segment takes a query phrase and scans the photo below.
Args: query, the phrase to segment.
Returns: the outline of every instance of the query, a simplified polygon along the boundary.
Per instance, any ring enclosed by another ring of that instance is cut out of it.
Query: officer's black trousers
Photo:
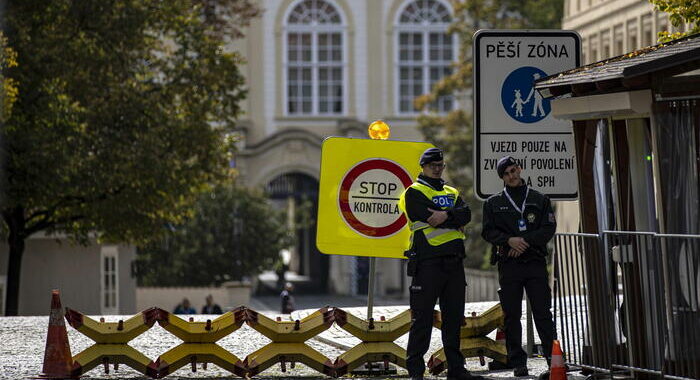
[[[410,376],[422,376],[425,369],[424,356],[429,348],[433,319],[433,313],[436,302],[439,298],[442,317],[442,340],[447,362],[448,376],[456,376],[464,372],[464,358],[459,349],[461,324],[464,317],[465,287],[465,277],[461,259],[454,257],[448,258],[436,258],[422,261],[418,264],[417,275],[413,277],[410,290],[410,305],[412,313],[412,324],[410,329],[407,350],[407,369]]]
[[[527,355],[522,348],[522,328],[521,324],[523,289],[525,289],[532,308],[533,319],[544,350],[545,355],[549,362],[554,336],[554,328],[551,309],[551,290],[549,286],[545,261],[533,260],[526,263],[522,263],[512,260],[499,263],[499,282],[500,286],[499,295],[502,308],[504,312],[504,322],[509,365],[516,367],[526,366]]]

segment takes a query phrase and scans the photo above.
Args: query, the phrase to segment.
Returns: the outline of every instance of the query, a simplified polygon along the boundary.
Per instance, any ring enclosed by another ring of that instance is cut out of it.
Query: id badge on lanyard
[[[504,187],[504,193],[507,198],[516,211],[520,213],[521,217],[517,222],[519,231],[523,232],[527,230],[526,222],[524,216],[524,211],[527,199],[529,192],[529,187],[526,188],[526,192],[523,201],[522,206],[519,208],[515,203],[508,192],[507,193],[507,188]]]

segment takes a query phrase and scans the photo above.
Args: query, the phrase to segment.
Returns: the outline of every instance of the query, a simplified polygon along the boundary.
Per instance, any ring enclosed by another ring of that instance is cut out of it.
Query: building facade
[[[654,6],[647,0],[564,0],[564,16],[562,22],[562,29],[578,31],[582,39],[582,62],[585,64],[602,60],[656,44],[658,32],[664,31],[675,32],[682,32],[686,31],[686,25],[676,28],[672,26],[666,13],[654,10]]]
[[[38,233],[27,239],[21,267],[18,315],[48,315],[50,311],[52,289],[60,289],[63,305],[90,315],[118,315],[136,313],[136,279],[132,276],[131,264],[135,257],[136,251],[135,246],[99,244],[92,239],[89,246],[79,246],[60,236],[48,236],[42,233]],[[7,260],[9,253],[9,245],[1,243],[0,251],[0,316],[5,314]]]
[[[239,131],[240,140],[235,165],[239,171],[241,182],[248,186],[266,188],[275,204],[292,212],[305,205],[315,219],[322,142],[328,136],[365,137],[368,124],[380,118],[391,126],[391,139],[418,141],[424,140],[416,126],[416,116],[421,112],[413,106],[413,98],[429,91],[433,84],[451,71],[451,64],[457,57],[458,46],[455,37],[445,32],[452,19],[452,10],[448,0],[265,0],[260,2],[264,14],[248,28],[245,38],[234,43],[232,48],[242,53],[247,61],[244,71],[248,81],[249,93]],[[299,231],[289,270],[308,278],[314,291],[344,294],[366,293],[367,260],[360,258],[322,255],[315,247],[315,224]],[[401,260],[378,260],[378,294],[397,293],[405,289]],[[442,112],[466,105],[451,96],[439,99],[435,107]]]

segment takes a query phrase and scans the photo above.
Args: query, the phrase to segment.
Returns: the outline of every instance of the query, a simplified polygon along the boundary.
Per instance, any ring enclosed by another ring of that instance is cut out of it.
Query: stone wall
[[[199,313],[205,304],[205,298],[210,294],[213,296],[214,302],[220,305],[224,311],[243,305],[248,306],[250,302],[251,286],[248,282],[245,283],[232,281],[225,283],[220,287],[138,287],[136,290],[136,298],[137,312],[152,307],[158,307],[172,312],[179,303],[185,298],[189,300],[191,305]]]

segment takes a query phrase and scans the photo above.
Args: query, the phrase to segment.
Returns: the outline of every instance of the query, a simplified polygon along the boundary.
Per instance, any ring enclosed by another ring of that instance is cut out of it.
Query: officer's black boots
[[[513,373],[515,377],[520,377],[529,376],[528,368],[525,366],[521,366],[523,367],[517,367],[515,368]]]

